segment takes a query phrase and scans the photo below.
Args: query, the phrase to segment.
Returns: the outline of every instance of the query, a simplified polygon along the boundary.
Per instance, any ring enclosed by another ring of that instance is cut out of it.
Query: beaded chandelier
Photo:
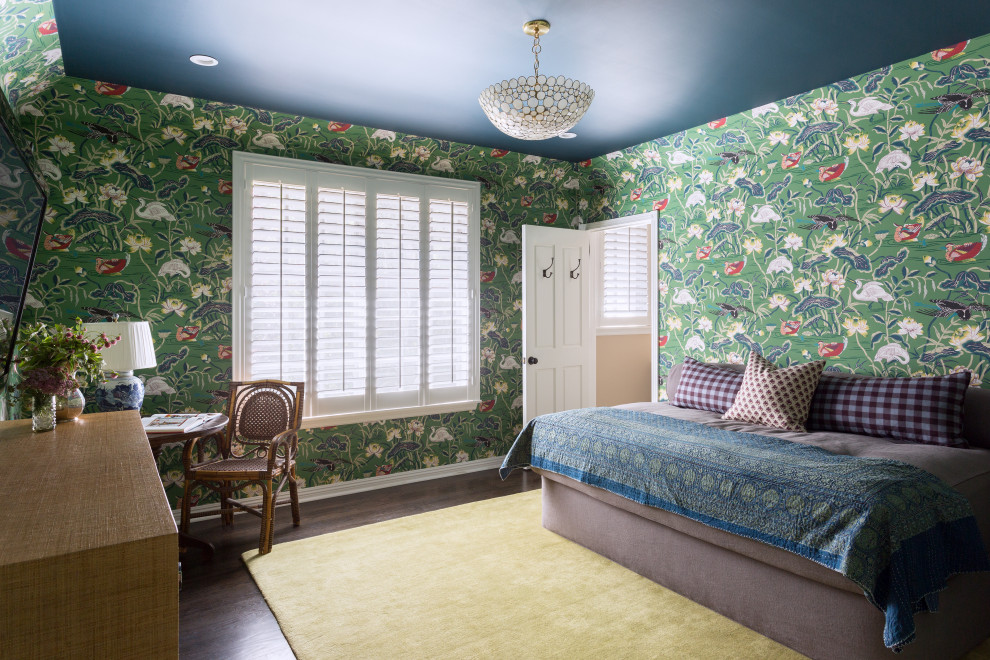
[[[534,37],[534,74],[502,81],[487,88],[479,95],[479,102],[489,120],[502,132],[512,137],[525,140],[544,140],[568,131],[580,120],[588,109],[594,97],[594,90],[585,83],[562,76],[546,76],[539,73],[540,36],[549,32],[550,24],[544,20],[534,20],[524,24],[523,31]]]

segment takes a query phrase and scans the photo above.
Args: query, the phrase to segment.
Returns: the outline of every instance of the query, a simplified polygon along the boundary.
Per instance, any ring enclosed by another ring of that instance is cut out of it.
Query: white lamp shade
[[[111,347],[102,349],[101,353],[104,359],[104,370],[120,372],[155,367],[157,363],[149,322],[108,322],[86,323],[85,328],[89,337],[96,338],[103,332],[111,339],[120,336],[121,340]]]

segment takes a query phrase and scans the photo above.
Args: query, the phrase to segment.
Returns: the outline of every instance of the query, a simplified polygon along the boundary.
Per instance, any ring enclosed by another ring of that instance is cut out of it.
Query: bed
[[[895,658],[883,635],[891,618],[867,600],[861,585],[809,556],[718,528],[690,516],[651,506],[568,476],[567,469],[536,469],[543,478],[543,526],[812,658]],[[665,416],[704,427],[786,440],[790,446],[818,447],[833,455],[882,458],[917,467],[935,476],[970,507],[978,536],[990,540],[990,391],[971,388],[966,392],[963,434],[971,446],[965,449],[899,442],[849,433],[780,431],[747,423],[723,420],[718,413],[676,407],[668,403],[641,403],[618,407],[631,413]],[[897,644],[899,658],[957,658],[990,636],[990,571],[953,574],[937,597],[937,611],[914,614],[911,643]],[[668,394],[675,394],[682,365],[676,365],[668,379]],[[972,544],[986,563],[986,550],[978,540]]]

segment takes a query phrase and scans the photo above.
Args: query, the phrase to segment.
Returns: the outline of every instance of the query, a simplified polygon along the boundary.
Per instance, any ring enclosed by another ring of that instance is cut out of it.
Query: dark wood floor
[[[190,549],[183,556],[183,586],[180,596],[180,660],[226,660],[294,657],[274,617],[240,558],[240,554],[257,546],[261,522],[253,516],[237,515],[233,527],[223,528],[217,519],[192,524],[191,533],[214,544],[216,551],[212,560],[205,561],[198,550]],[[503,483],[494,469],[301,504],[302,526],[293,528],[288,507],[278,507],[275,522],[275,544],[461,504],[540,488],[539,476],[527,471],[517,470]]]

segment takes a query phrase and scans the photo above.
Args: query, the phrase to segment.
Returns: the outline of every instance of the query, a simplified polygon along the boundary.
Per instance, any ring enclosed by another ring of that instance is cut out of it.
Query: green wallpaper
[[[230,375],[231,151],[236,149],[482,182],[482,400],[479,411],[313,430],[304,434],[299,471],[307,486],[504,454],[521,423],[520,226],[526,223],[574,224],[656,209],[660,210],[660,373],[689,354],[700,359],[742,361],[754,348],[781,364],[827,356],[830,368],[904,375],[972,369],[975,383],[988,382],[990,253],[983,250],[990,228],[989,174],[983,171],[990,135],[987,100],[979,91],[990,88],[990,38],[985,37],[673,135],[577,164],[367,128],[65,77],[49,2],[8,1],[0,10],[0,35],[5,39],[0,84],[34,145],[52,197],[34,277],[28,320],[96,319],[114,311],[148,320],[154,328],[160,367],[148,372],[145,411],[218,409]],[[182,490],[178,448],[166,448],[160,463],[170,497]]]
[[[990,37],[983,37],[672,135],[594,159],[585,181],[591,192],[588,221],[658,209],[660,243],[659,300],[660,374],[688,355],[704,360],[742,362],[753,349],[782,365],[827,357],[829,369],[906,376],[972,370],[974,385],[990,386],[990,250],[985,249],[990,228],[989,172],[984,171],[990,139]]]
[[[482,183],[481,282],[481,404],[477,411],[326,428],[303,433],[298,473],[308,486],[505,454],[521,426],[520,227],[526,223],[556,223],[573,214],[577,197],[579,165],[525,155],[380,130],[60,76],[35,51],[57,49],[57,35],[39,36],[49,14],[17,16],[18,3],[6,4],[3,26],[8,38],[27,39],[20,55],[4,64],[6,91],[38,149],[39,164],[51,187],[50,210],[34,272],[27,320],[63,321],[77,315],[94,321],[115,312],[152,323],[159,368],[138,373],[147,376],[144,413],[183,410],[219,410],[231,375],[231,152],[239,150],[477,181]],[[180,448],[167,447],[159,461],[170,497],[181,495]],[[40,66],[51,76],[36,73]]]

